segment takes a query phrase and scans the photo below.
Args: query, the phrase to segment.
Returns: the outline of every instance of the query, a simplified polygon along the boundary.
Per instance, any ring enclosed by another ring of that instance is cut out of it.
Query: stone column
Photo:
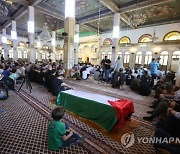
[[[73,67],[74,63],[74,33],[75,19],[71,18],[66,18],[65,21],[65,25],[64,29],[67,34],[67,35],[64,40],[64,64],[66,69],[71,69]]]
[[[180,87],[180,61],[179,59],[179,63],[176,75],[176,81],[175,85]]]
[[[168,57],[167,69],[168,71],[171,67],[171,65],[173,53],[174,52],[168,51],[169,54]]]
[[[78,53],[79,39],[79,26],[77,23],[75,26],[75,34],[74,38],[75,36],[74,41],[74,64],[78,64]]]
[[[16,61],[18,60],[17,45],[18,45],[17,38],[16,26],[16,21],[12,21],[12,30],[11,34],[12,32],[11,37],[13,41],[13,60]],[[16,35],[16,36],[12,37],[12,35]],[[13,33],[14,33],[15,34],[13,34]]]
[[[115,60],[117,59],[115,59],[117,47],[118,47],[119,32],[120,20],[120,14],[119,13],[115,13],[114,16],[114,23],[113,27],[114,25],[113,30],[113,36],[112,51],[112,59],[111,57],[112,66],[114,66]]]
[[[135,56],[136,54],[134,52],[130,54],[130,59],[129,66],[130,68],[134,68],[135,64]]]
[[[2,42],[3,42],[4,54],[4,60],[8,60],[8,54],[7,43],[6,30],[7,29],[3,29]]]
[[[143,49],[142,54],[142,64],[144,67],[145,61],[145,59],[146,53]]]
[[[31,27],[27,28],[30,30],[28,30],[29,34],[29,55],[30,57],[29,58],[30,62],[35,63],[35,55],[36,57],[34,47],[35,40],[34,33],[34,7],[30,6],[29,7],[29,25],[27,25]]]
[[[70,75],[70,71],[74,64],[74,36],[75,20],[75,0],[65,0],[65,13],[64,30],[66,35],[67,33],[67,37],[65,34],[64,43],[64,65],[66,72],[65,77],[69,77]]]
[[[51,41],[52,45],[51,43],[52,47],[52,62],[55,62],[56,60],[56,32],[54,31],[52,31],[52,43]]]

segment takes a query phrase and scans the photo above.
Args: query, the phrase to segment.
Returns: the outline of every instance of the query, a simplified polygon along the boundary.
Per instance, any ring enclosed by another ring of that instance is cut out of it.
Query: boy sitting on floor
[[[83,140],[79,135],[75,133],[71,130],[70,130],[66,124],[60,121],[63,118],[65,111],[63,107],[57,107],[52,111],[52,115],[53,121],[52,120],[48,127],[48,149],[51,150],[60,150],[58,149],[63,148],[69,146],[73,144],[78,143]]]

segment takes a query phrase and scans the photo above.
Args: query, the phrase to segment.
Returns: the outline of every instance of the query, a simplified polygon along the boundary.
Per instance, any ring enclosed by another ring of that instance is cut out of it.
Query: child
[[[72,132],[72,130],[70,130],[66,124],[60,121],[63,118],[65,111],[63,107],[57,107],[52,111],[52,115],[53,121],[49,124],[48,131],[48,149],[51,150],[58,150],[58,149],[66,147],[71,145],[72,144],[79,143],[77,142],[82,141],[82,139],[79,135]]]

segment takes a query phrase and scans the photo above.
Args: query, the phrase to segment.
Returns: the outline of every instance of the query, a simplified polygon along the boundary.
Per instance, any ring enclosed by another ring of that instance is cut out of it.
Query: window
[[[85,47],[84,45],[83,52],[89,52],[90,51],[90,47],[86,45]]]
[[[180,51],[175,51],[174,53],[173,51],[172,59],[178,59],[176,58],[180,59]]]
[[[93,45],[91,48],[91,52],[95,52],[96,54],[98,47],[97,49],[97,45]]]
[[[50,49],[48,45],[43,45],[42,48],[42,50],[49,50]]]
[[[112,40],[110,38],[106,38],[103,43],[103,45],[112,45]]]
[[[121,57],[122,59],[122,52],[118,52],[117,55],[117,57]]]
[[[142,51],[141,53],[140,51],[136,53],[136,62],[134,63],[138,64],[141,64],[142,62]]]
[[[20,51],[18,51],[18,58],[22,58],[22,52]]]
[[[46,59],[45,53],[42,53],[42,58],[43,60]]]
[[[36,59],[38,59],[38,53],[36,53]]]
[[[24,59],[27,59],[28,58],[27,51],[24,51]]]
[[[131,42],[130,38],[126,36],[122,37],[119,41],[119,44],[130,44]]]
[[[152,42],[151,38],[153,37],[149,34],[145,34],[143,35],[139,38],[138,43],[141,43]]]
[[[112,54],[111,52],[108,52],[107,58],[111,60]]]
[[[102,59],[106,58],[105,57],[105,52],[102,52]]]
[[[52,59],[53,57],[53,53],[50,53],[50,57],[48,58]]]
[[[124,62],[125,64],[129,63],[130,59],[130,53],[129,52],[125,52],[124,57]]]
[[[12,50],[9,50],[9,58],[13,58],[13,54]]]
[[[60,50],[61,48],[60,44],[59,46],[58,44],[56,47],[56,50]]]
[[[163,41],[169,41],[176,40],[180,40],[180,32],[176,31],[171,31],[173,32],[170,32],[164,36]]]
[[[26,48],[27,46],[28,45],[24,42],[22,41],[21,40],[18,44],[19,47]]]
[[[151,63],[152,59],[152,53],[153,52],[149,51],[147,53],[146,51],[145,60],[145,64],[147,65]]]
[[[57,61],[58,60],[61,60],[62,58],[62,54],[58,53],[56,56]]]
[[[160,58],[160,62],[159,60],[160,65],[167,65],[168,63],[168,52],[167,51],[163,51],[162,53],[161,51]]]
[[[46,59],[50,59],[50,56],[48,52],[46,55]]]
[[[2,53],[1,53],[3,56],[4,58],[4,49],[2,49]]]

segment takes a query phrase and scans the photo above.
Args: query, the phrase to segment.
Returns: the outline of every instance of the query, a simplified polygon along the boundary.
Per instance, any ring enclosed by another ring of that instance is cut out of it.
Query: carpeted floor
[[[109,136],[88,125],[81,120],[71,114],[67,113],[64,118],[63,121],[69,124],[72,129],[85,137],[85,142],[78,145],[74,145],[68,148],[54,152],[48,151],[47,148],[47,127],[49,123],[51,110],[55,107],[50,100],[56,98],[49,93],[45,88],[40,88],[38,84],[33,84],[33,90],[30,95],[29,92],[24,86],[21,93],[17,94],[13,92],[10,93],[10,97],[5,101],[0,101],[0,109],[4,111],[0,115],[0,123],[3,129],[3,131],[0,137],[0,152],[5,153],[69,153],[123,153],[127,154],[138,153],[149,153],[147,154],[155,153],[153,146],[150,144],[145,144],[143,145],[136,143],[130,148],[125,148],[117,141],[113,140],[111,136]],[[140,137],[144,136],[148,137],[153,136],[154,131],[152,126],[145,124],[147,123],[140,122],[133,131],[136,137]],[[83,82],[78,83],[73,81],[66,81],[68,82],[72,82],[71,86],[78,89],[87,90],[86,87],[82,87]],[[140,105],[148,107],[144,102],[139,102]],[[135,106],[136,110],[138,109],[139,105]],[[101,93],[104,91],[98,91]],[[143,113],[146,111],[142,111]],[[79,84],[81,85],[74,85]]]

